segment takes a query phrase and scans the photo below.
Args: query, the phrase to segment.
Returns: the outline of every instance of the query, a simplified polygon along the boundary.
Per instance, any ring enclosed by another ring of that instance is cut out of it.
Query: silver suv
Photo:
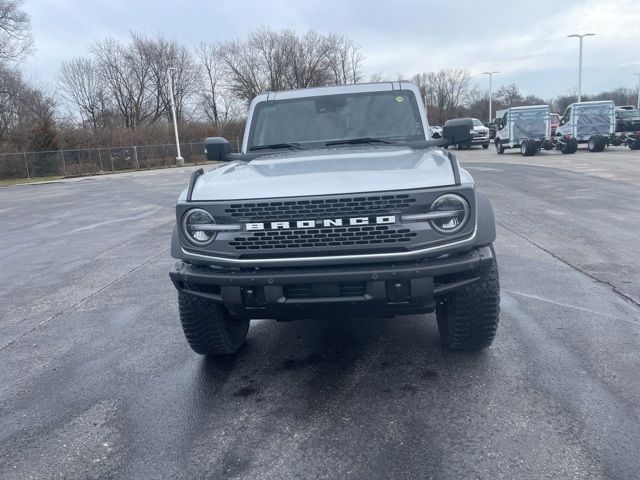
[[[451,120],[444,125],[442,140],[430,140],[429,127],[417,86],[406,82],[389,82],[266,93],[255,98],[250,107],[241,154],[230,154],[227,140],[209,137],[206,142],[207,159],[227,162],[209,171],[196,170],[177,202],[171,253],[179,261],[169,274],[178,292],[180,317],[187,340],[195,352],[207,355],[234,354],[243,344],[252,319],[286,320],[312,318],[435,313],[443,345],[453,349],[479,349],[492,344],[499,318],[499,280],[494,250],[495,226],[492,208],[486,196],[477,191],[472,177],[443,146],[470,142],[471,119]]]

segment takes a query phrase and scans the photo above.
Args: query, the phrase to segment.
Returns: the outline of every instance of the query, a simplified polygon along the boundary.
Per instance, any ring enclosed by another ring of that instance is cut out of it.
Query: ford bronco
[[[220,136],[206,139],[206,158],[226,162],[209,171],[196,170],[178,200],[170,254],[179,261],[169,274],[178,292],[179,313],[185,335],[193,351],[206,355],[234,354],[244,342],[252,319],[294,320],[311,318],[385,316],[435,312],[443,346],[453,349],[480,349],[492,344],[499,320],[499,279],[493,243],[496,235],[493,212],[487,196],[477,191],[472,177],[444,147],[472,142],[472,119],[457,119],[446,122],[441,139],[431,140],[425,109],[417,87],[408,81],[313,88],[260,94],[251,102],[241,152],[229,154],[229,143]]]

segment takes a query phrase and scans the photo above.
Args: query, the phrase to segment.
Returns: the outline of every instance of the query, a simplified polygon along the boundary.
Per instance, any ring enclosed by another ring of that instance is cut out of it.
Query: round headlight
[[[439,197],[432,203],[430,212],[436,214],[435,218],[430,220],[430,224],[437,232],[445,234],[451,234],[456,233],[463,229],[467,223],[470,217],[470,208],[468,203],[462,196],[455,194],[446,194]]]
[[[185,236],[192,244],[199,246],[204,246],[209,244],[215,237],[215,231],[213,228],[215,222],[212,216],[207,211],[197,208],[189,210],[183,215],[182,224],[182,229]]]

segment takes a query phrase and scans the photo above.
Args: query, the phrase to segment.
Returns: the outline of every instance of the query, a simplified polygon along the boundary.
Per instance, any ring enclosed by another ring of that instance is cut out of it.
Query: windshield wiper
[[[380,138],[372,137],[361,137],[357,138],[347,139],[327,142],[325,144],[326,146],[330,146],[346,144],[354,144],[373,143],[377,143],[392,144],[393,142]]]
[[[287,148],[293,150],[303,150],[299,143],[277,143],[275,144],[265,145],[253,146],[248,149],[251,151],[271,149],[283,149]]]

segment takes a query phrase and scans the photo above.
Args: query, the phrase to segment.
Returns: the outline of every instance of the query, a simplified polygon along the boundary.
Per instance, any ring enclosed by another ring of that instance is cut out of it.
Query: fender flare
[[[477,218],[477,245],[488,245],[494,242],[496,238],[496,229],[493,208],[487,195],[478,191],[476,192]]]
[[[177,227],[174,223],[171,240],[171,249],[170,249],[172,257],[178,259],[184,259],[181,253],[180,242],[177,231]]]

